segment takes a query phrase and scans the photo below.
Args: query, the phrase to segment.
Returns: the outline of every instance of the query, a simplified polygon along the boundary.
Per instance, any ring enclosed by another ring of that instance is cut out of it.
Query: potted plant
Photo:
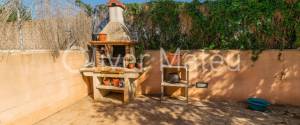
[[[107,39],[107,34],[103,33],[100,33],[99,35],[99,39],[97,39],[101,42],[105,42]]]
[[[108,86],[110,86],[110,82],[111,82],[109,78],[103,78],[103,85]]]
[[[112,81],[113,86],[118,87],[120,86],[120,79],[118,78],[113,78]]]
[[[137,64],[135,64],[138,69],[144,68],[143,67],[143,61],[144,61],[142,56],[138,57],[137,56],[136,63]]]
[[[126,62],[127,60],[126,67],[130,69],[136,68],[135,67],[136,60],[134,56],[134,55],[129,55],[125,57]]]
[[[136,66],[138,69],[142,69],[143,67],[143,62],[138,61],[136,64]]]
[[[128,66],[129,69],[134,69],[135,67],[135,63],[129,63]]]
[[[145,49],[143,44],[141,42],[139,45],[138,43],[135,47],[135,56],[138,57],[142,56],[144,53],[144,49]]]
[[[136,67],[140,69],[143,67],[143,59],[144,49],[144,45],[142,44],[140,44],[136,46],[135,47],[136,52],[135,50],[136,63]]]
[[[172,48],[168,51],[170,52],[167,52],[167,59],[170,65],[181,65],[182,64],[181,60],[182,62],[182,54],[180,53],[174,53],[176,52],[176,48]]]

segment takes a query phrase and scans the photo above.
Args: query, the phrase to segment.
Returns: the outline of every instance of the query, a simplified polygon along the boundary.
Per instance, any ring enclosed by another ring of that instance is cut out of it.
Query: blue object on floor
[[[247,102],[248,104],[248,108],[252,110],[259,111],[266,111],[269,105],[270,107],[271,103],[263,99],[257,98],[248,98]]]

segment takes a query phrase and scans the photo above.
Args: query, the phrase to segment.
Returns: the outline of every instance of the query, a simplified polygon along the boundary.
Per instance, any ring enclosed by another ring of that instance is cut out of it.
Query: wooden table
[[[92,77],[93,79],[93,94],[94,100],[100,100],[98,101],[106,100],[106,98],[105,96],[111,91],[115,91],[113,90],[119,91],[123,91],[123,101],[124,103],[128,103],[129,101],[135,97],[136,86],[133,81],[141,75],[139,74],[143,72],[142,71],[137,69],[117,68],[107,67],[103,67],[101,68],[83,68],[80,70],[83,75],[85,76]],[[123,88],[111,86],[106,86],[102,85],[102,79],[104,78],[119,78],[124,79],[124,83],[125,83]]]

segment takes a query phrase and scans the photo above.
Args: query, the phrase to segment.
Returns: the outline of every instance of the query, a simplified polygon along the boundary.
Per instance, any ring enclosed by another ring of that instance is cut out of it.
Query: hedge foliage
[[[125,18],[130,30],[137,33],[139,40],[143,43],[141,48],[150,49],[157,49],[161,47],[171,50],[174,50],[178,47],[185,49],[243,49],[247,50],[280,49],[290,49],[300,47],[300,26],[299,22],[300,18],[300,2],[297,0],[217,0],[201,2],[198,0],[194,0],[191,2],[177,2],[173,0],[151,0],[150,2],[141,4],[127,4],[127,9]]]
[[[158,49],[162,47],[170,50],[174,50],[178,47],[185,49],[243,49],[247,50],[280,49],[291,49],[300,47],[300,0],[207,0],[204,2],[199,2],[199,0],[192,0],[192,2],[177,2],[174,0],[150,0],[150,2],[138,4],[127,4],[127,10],[125,14],[125,19],[131,32],[136,32],[141,44],[137,49]],[[92,9],[89,5],[85,4],[80,0],[76,0],[76,5],[84,9],[88,15],[92,16]],[[31,20],[31,15],[27,12],[25,7],[22,7],[22,14],[25,20]],[[8,22],[15,21],[17,16],[14,10],[9,16]],[[104,4],[100,10],[108,11]],[[0,6],[0,15],[4,7]]]

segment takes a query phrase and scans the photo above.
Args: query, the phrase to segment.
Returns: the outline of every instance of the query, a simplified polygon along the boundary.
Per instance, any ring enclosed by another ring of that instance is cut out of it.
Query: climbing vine
[[[193,0],[190,2],[177,2],[173,0],[151,0],[150,2],[139,4],[127,4],[126,18],[125,18],[130,30],[136,32],[139,39],[142,43],[143,48],[148,49],[158,49],[162,47],[166,49],[173,50],[177,47],[184,49],[230,49],[251,50],[255,53],[259,53],[263,50],[268,49],[291,49],[300,47],[300,5],[299,0],[218,0],[201,2],[198,0]]]

